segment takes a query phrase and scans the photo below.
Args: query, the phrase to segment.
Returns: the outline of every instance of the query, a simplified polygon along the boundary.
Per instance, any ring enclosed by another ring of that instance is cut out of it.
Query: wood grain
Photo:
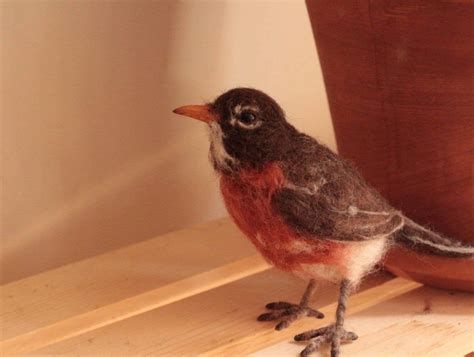
[[[255,251],[253,247],[230,221],[225,218],[196,227],[173,232],[136,244],[8,284],[1,286],[1,295],[0,328],[2,340],[11,338],[125,299],[219,267],[253,255]]]
[[[0,354],[69,355],[118,355],[122,354],[147,355],[245,355],[253,353],[267,355],[300,352],[301,344],[289,343],[294,334],[332,322],[339,289],[335,286],[319,286],[311,305],[327,313],[324,320],[306,318],[295,322],[289,329],[278,332],[273,329],[274,322],[261,323],[256,320],[267,302],[277,300],[298,301],[307,282],[268,268],[268,264],[245,245],[223,248],[229,262],[224,263],[209,255],[208,249],[199,251],[200,244],[194,242],[193,249],[188,250],[189,238],[198,235],[206,244],[226,239],[225,234],[232,235],[233,230],[227,221],[220,220],[200,228],[178,232],[85,261],[61,268],[5,286],[3,292],[16,293],[11,295],[7,313],[2,311],[9,324],[2,323],[2,330],[11,334],[12,327],[20,326],[25,330],[1,341]],[[359,341],[343,348],[353,355],[387,354],[382,352],[401,350],[398,344],[405,344],[402,352],[432,355],[439,355],[455,351],[464,354],[472,350],[473,296],[420,287],[419,283],[380,274],[365,279],[360,290],[349,299],[347,327],[361,333]],[[158,255],[164,259],[153,263],[159,266],[154,273],[161,272],[165,276],[151,284],[131,285],[132,293],[108,292],[129,287],[119,278],[117,285],[107,283],[130,269],[141,283],[140,277],[148,271],[150,261],[139,258],[154,256],[147,250],[153,247],[159,251]],[[105,284],[99,289],[91,288],[97,295],[85,296],[80,291],[88,288],[87,281],[94,282],[93,269],[99,269],[102,261],[108,274],[99,274],[99,281]],[[192,260],[194,267],[181,270],[163,265],[173,262],[165,257],[171,252],[174,260],[181,259],[184,267]],[[30,292],[41,287],[48,282],[54,286],[55,290],[39,290],[41,299]],[[176,249],[165,248],[156,242],[176,238],[169,243]],[[25,329],[28,318],[21,303],[31,315],[30,330]],[[82,274],[92,275],[87,279],[70,279]],[[55,303],[67,301],[61,309],[57,309]],[[29,305],[28,294],[37,304]],[[441,340],[443,335],[449,336],[449,341]],[[94,302],[101,302],[100,306],[94,306]],[[48,298],[55,302],[48,304]],[[99,299],[103,294],[107,299]],[[40,308],[44,301],[45,309]]]
[[[400,1],[380,0],[332,1],[306,0],[325,82],[339,153],[355,162],[365,177],[396,207],[400,208],[410,217],[422,224],[427,224],[448,235],[469,241],[474,241],[474,226],[471,221],[474,214],[474,173],[473,168],[474,138],[474,25],[474,3],[470,1],[458,1],[404,0]]]
[[[0,342],[0,350],[4,354],[20,354],[36,350],[49,345],[134,316],[186,298],[259,272],[269,269],[270,265],[263,260],[258,254],[214,269],[164,286],[94,310],[78,315],[12,338]]]
[[[342,354],[348,356],[463,356],[474,349],[474,295],[468,293],[445,291],[427,287],[419,287],[411,291],[352,315],[346,321],[347,328],[358,333],[359,339],[353,343],[342,346]],[[304,345],[285,341],[253,353],[252,357],[283,355],[293,356],[297,354]],[[320,353],[316,353],[314,357],[327,356],[327,349]]]
[[[386,256],[384,263],[385,267],[395,275],[408,279],[425,282],[430,285],[447,289],[455,289],[470,292],[474,292],[474,259],[465,259],[430,256],[426,257],[419,253],[409,250],[404,247],[393,247]],[[432,267],[436,267],[435,271]]]
[[[474,241],[474,226],[472,222],[474,214],[474,119],[474,1],[386,0],[326,1],[320,0],[306,0],[320,60],[337,141],[339,153],[354,162],[368,181],[378,189],[391,204],[419,223],[459,240]],[[470,281],[453,279],[458,264],[452,259],[442,261],[425,254],[403,255],[403,250],[397,250],[395,260],[389,256],[387,262],[392,271],[434,286],[473,290],[474,275],[470,275]],[[464,264],[467,270],[474,269],[474,260]],[[430,268],[440,264],[446,275]]]
[[[249,348],[258,349],[262,342],[271,343],[284,341],[297,331],[331,321],[331,314],[324,320],[306,319],[298,320],[290,330],[277,332],[273,329],[275,322],[257,322],[256,317],[263,312],[266,303],[276,300],[298,301],[305,288],[306,282],[272,269],[186,299],[149,312],[56,344],[34,352],[41,354],[92,354],[96,355],[113,354],[181,355],[212,354],[227,355],[244,355]],[[313,300],[312,305],[319,308],[332,304],[336,301],[338,290],[336,286],[329,285],[319,288]],[[367,280],[362,288],[364,290],[393,278],[384,274]]]
[[[420,284],[400,278],[396,278],[372,287],[364,291],[357,293],[350,297],[350,301],[346,316],[350,316],[355,313],[359,312],[390,299],[398,296],[417,288]],[[204,355],[211,356],[236,355],[249,354],[276,343],[284,339],[291,340],[295,333],[294,329],[281,330],[278,335],[270,331],[266,331],[260,335],[256,334],[250,334],[244,338],[210,350]],[[326,315],[331,322],[337,307],[337,301],[318,309]],[[313,329],[324,326],[328,324],[328,319],[312,321],[304,326],[303,330]]]

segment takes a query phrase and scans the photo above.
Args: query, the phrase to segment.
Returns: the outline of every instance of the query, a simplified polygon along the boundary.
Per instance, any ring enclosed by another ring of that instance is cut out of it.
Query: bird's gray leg
[[[334,334],[332,338],[331,347],[331,357],[338,357],[340,350],[340,345],[342,334],[345,332],[343,328],[346,308],[348,298],[350,291],[350,282],[347,280],[343,280],[341,284],[340,290],[340,294],[337,308],[336,313],[336,320],[334,330]]]
[[[347,301],[350,292],[351,286],[350,282],[347,280],[343,280],[340,287],[340,292],[336,314],[336,322],[332,325],[309,331],[299,334],[293,338],[297,341],[305,341],[314,338],[301,353],[302,357],[308,356],[311,353],[319,348],[325,343],[331,343],[331,357],[339,357],[341,340],[345,342],[356,340],[358,338],[355,333],[346,331],[343,327]]]
[[[301,307],[307,307],[309,303],[309,301],[314,293],[316,289],[316,283],[315,279],[311,279],[309,282],[307,287],[301,299],[300,304]]]
[[[270,321],[282,318],[282,320],[276,325],[275,329],[280,330],[286,328],[295,320],[302,316],[308,316],[318,318],[323,318],[324,314],[309,307],[309,302],[316,289],[317,284],[315,280],[311,279],[303,295],[299,304],[294,304],[280,301],[267,304],[266,308],[273,311],[262,314],[257,318],[260,321]]]

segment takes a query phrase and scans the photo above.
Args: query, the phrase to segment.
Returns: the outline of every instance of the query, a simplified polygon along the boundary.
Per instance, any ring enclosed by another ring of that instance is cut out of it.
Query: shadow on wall
[[[204,70],[192,78],[181,78],[172,61],[183,54],[181,46],[192,38],[196,47],[206,51],[206,69],[217,66],[224,42],[215,29],[223,26],[225,4],[195,4],[193,14],[221,14],[199,24],[199,38],[182,27],[190,20],[181,11],[181,4],[172,2],[77,3],[71,4],[53,2],[23,3],[4,3],[4,57],[3,70],[5,97],[2,149],[3,155],[1,266],[2,282],[12,281],[44,270],[181,227],[222,215],[223,211],[216,188],[216,183],[207,161],[208,142],[202,125],[173,116],[171,109],[196,97],[192,82],[213,81],[213,70]],[[202,39],[213,39],[211,45]]]

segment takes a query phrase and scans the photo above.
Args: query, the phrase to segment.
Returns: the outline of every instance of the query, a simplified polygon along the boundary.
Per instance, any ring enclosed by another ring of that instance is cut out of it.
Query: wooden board
[[[5,285],[1,286],[1,310],[0,315],[2,340],[9,339],[122,300],[196,275],[254,255],[255,251],[251,245],[226,217],[199,227],[177,231],[136,244]]]
[[[202,292],[268,269],[269,265],[259,256],[251,256],[191,277],[177,281],[141,294],[77,315],[0,342],[0,351],[9,354],[27,353],[38,349],[94,330],[158,308]]]
[[[358,333],[359,339],[353,343],[345,345],[341,348],[345,356],[463,356],[474,350],[474,296],[468,293],[447,291],[426,287],[420,287],[406,293],[360,312],[349,317],[346,321],[347,328]],[[301,345],[289,341],[285,341],[254,353],[253,357],[273,356],[278,355],[296,356],[301,349]],[[314,356],[324,356],[327,354],[321,353]]]
[[[314,300],[314,305],[329,316],[326,320],[303,319],[294,324],[293,328],[278,332],[273,330],[274,322],[263,323],[256,321],[256,316],[263,312],[265,304],[274,300],[298,301],[305,287],[305,282],[283,273],[274,270],[258,274],[159,309],[62,342],[37,351],[42,354],[113,354],[124,353],[131,354],[176,355],[204,354],[213,356],[244,355],[275,343],[288,340],[299,330],[321,326],[330,321],[335,309],[334,303],[337,298],[337,287],[327,286],[320,289]],[[376,303],[386,298],[383,292],[396,295],[417,287],[417,283],[394,279],[383,275],[374,277],[366,282],[360,294],[354,296],[352,307],[348,314]],[[370,294],[377,299],[367,299],[366,293]],[[388,282],[388,286],[379,285],[383,282]],[[365,289],[376,286],[372,289]]]
[[[437,1],[429,0],[406,1],[376,0],[306,0],[322,70],[338,147],[339,154],[355,163],[366,180],[370,183],[395,207],[417,222],[458,240],[474,241],[474,172],[473,168],[474,136],[474,80],[474,2],[454,0]],[[407,254],[402,248],[396,252],[397,258],[389,261],[389,269],[429,285],[474,291],[474,273],[457,279],[456,270],[473,271],[473,260],[458,264],[447,258],[443,260],[424,253]],[[442,268],[433,270],[432,266]]]
[[[327,315],[323,320],[308,318],[297,321],[288,330],[276,332],[272,322],[262,323],[255,320],[268,301],[279,300],[298,301],[307,283],[276,270],[268,270],[268,266],[227,219],[223,219],[198,228],[179,231],[3,286],[2,297],[0,355],[23,354],[109,355],[126,354],[171,355],[207,355],[211,356],[256,354],[261,356],[294,355],[302,349],[302,345],[290,342],[294,334],[332,322],[337,300],[337,288],[333,286],[320,286],[312,304]],[[417,283],[383,274],[378,274],[367,279],[349,301],[347,326],[360,334],[360,340],[343,348],[352,355],[390,355],[389,351],[400,351],[406,355],[463,355],[473,350],[473,295],[423,288]]]
[[[468,241],[474,241],[474,227],[472,223],[474,208],[474,172],[471,167],[474,148],[474,102],[473,98],[474,56],[474,2],[461,0],[434,1],[430,0],[404,1],[378,0],[334,0],[330,1],[306,0],[322,70],[337,142],[339,154],[354,162],[367,180],[377,188],[390,203],[421,224],[427,224],[444,234]]]

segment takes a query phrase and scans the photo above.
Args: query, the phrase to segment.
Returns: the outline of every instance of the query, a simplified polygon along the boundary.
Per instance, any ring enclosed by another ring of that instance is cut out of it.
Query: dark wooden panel
[[[365,176],[395,206],[417,221],[444,233],[461,239],[474,241],[473,208],[474,100],[474,1],[417,1],[359,0],[355,1],[337,0],[306,0],[318,50],[340,153],[355,162]]]

